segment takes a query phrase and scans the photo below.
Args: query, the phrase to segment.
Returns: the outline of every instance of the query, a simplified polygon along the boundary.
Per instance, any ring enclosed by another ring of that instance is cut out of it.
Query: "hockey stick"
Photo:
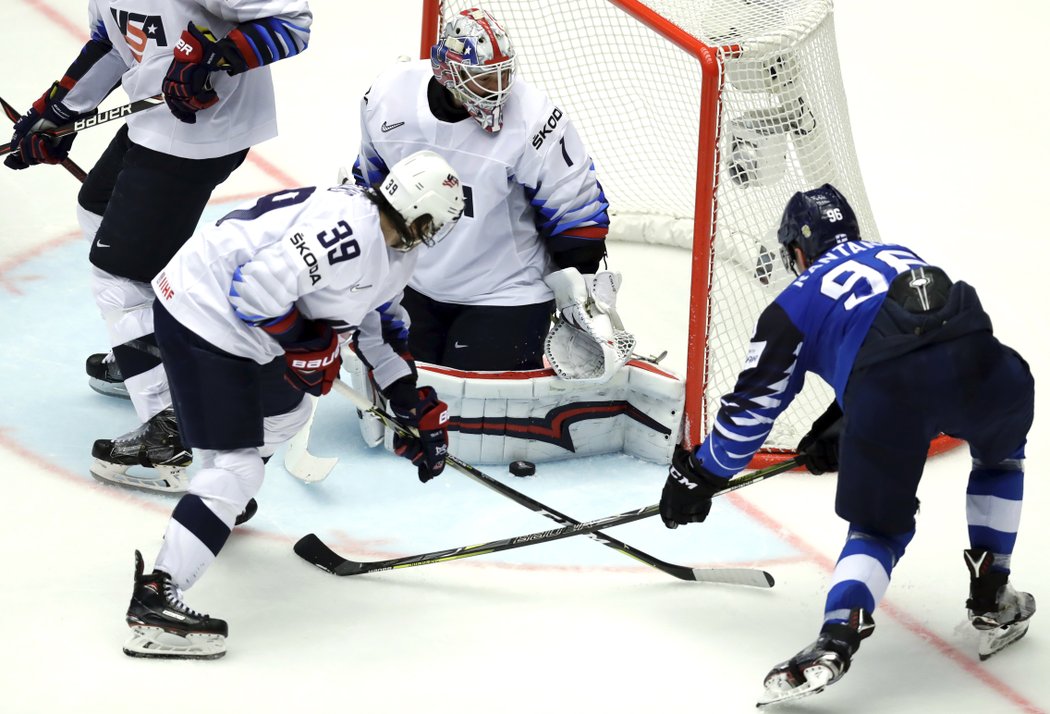
[[[320,481],[326,478],[338,462],[338,457],[319,457],[312,454],[308,451],[309,439],[318,401],[314,396],[306,395],[312,402],[311,413],[307,421],[300,430],[290,441],[284,457],[284,467],[293,476],[306,483],[312,483]]]
[[[350,576],[461,559],[543,543],[583,534],[595,534],[599,531],[650,517],[659,513],[659,503],[646,507],[582,523],[574,521],[565,527],[480,544],[379,561],[362,562],[346,559],[334,552],[314,534],[307,534],[295,544],[294,549],[297,555],[321,569],[339,576]],[[693,570],[699,581],[746,585],[769,588],[773,585],[772,577],[762,571],[743,569]],[[745,476],[733,479],[728,487],[716,493],[715,497],[740,489],[789,470],[798,465],[797,459],[790,459]]]
[[[45,133],[53,137],[60,137],[75,133],[107,123],[164,104],[163,95],[159,94],[100,112],[96,114],[50,130]],[[11,143],[0,145],[0,156],[11,152],[13,148]]]
[[[67,158],[59,163],[72,175],[78,180],[82,182],[86,179],[87,173],[74,162],[71,159]],[[13,123],[18,121],[21,117],[15,108],[0,96],[0,105],[2,105],[4,112]]]
[[[681,580],[713,582],[726,582],[764,587],[772,587],[773,577],[765,571],[750,569],[697,569],[665,562],[603,533],[588,531],[593,539]],[[580,525],[578,521],[541,503],[489,476],[472,466],[450,455],[446,460],[452,466],[477,482],[540,514],[566,526]],[[400,423],[365,397],[340,380],[336,380],[335,387],[339,392],[353,401],[358,408],[379,418],[391,428],[402,433],[408,432]],[[796,466],[797,462],[786,463],[773,466],[780,473]],[[314,537],[323,548],[323,543]]]
[[[719,568],[717,575],[708,570],[698,569],[666,562],[603,533],[590,533],[591,538],[609,547],[679,579],[690,581],[709,581],[731,578],[734,584],[748,584],[760,587],[770,587],[773,583],[772,575],[764,571],[749,569],[734,569],[731,573]],[[570,526],[580,524],[576,520],[547,506],[487,475],[471,465],[449,454],[446,460],[451,466],[473,480],[529,509],[563,525]],[[341,380],[336,380],[334,387],[342,394],[347,397],[361,410],[372,414],[396,431],[403,434],[408,431],[389,414]]]

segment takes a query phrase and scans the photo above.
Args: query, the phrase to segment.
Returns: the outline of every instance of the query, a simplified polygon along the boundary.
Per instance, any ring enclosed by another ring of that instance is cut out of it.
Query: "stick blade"
[[[289,442],[284,459],[284,467],[291,475],[305,483],[314,483],[324,480],[334,468],[338,462],[338,457],[321,457],[311,454],[308,449],[309,439],[316,410],[317,399],[313,397],[309,397],[312,401],[312,410],[309,418],[300,430]]]
[[[339,555],[332,550],[315,534],[311,533],[301,538],[294,546],[294,552],[306,561],[327,572],[340,576],[354,575],[367,571],[366,564],[348,560]]]
[[[331,472],[338,463],[338,457],[319,457],[312,454],[305,448],[305,438],[302,444],[296,444],[294,437],[285,454],[284,463],[285,468],[291,475],[305,483],[314,483],[324,480]]]
[[[315,534],[311,533],[302,537],[294,546],[294,552],[304,560],[329,573],[335,573],[335,569],[344,559],[329,548]]]
[[[764,570],[743,568],[710,568],[706,569],[692,569],[693,579],[699,582],[717,583],[746,586],[770,589],[776,584],[772,574]]]

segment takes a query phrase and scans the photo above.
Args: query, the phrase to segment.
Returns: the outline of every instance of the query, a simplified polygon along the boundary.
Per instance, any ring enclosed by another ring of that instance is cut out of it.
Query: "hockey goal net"
[[[480,4],[504,24],[517,50],[519,75],[541,88],[570,116],[588,146],[610,205],[610,238],[677,246],[691,253],[684,440],[696,444],[709,431],[721,396],[731,391],[758,314],[792,277],[781,264],[775,233],[784,205],[794,192],[832,182],[852,201],[865,239],[879,241],[855,154],[837,57],[831,0],[547,0],[541,2],[490,0]],[[834,396],[820,379],[810,379],[801,395],[777,421],[765,447],[765,454],[790,451]],[[443,24],[460,11],[480,5],[472,0],[425,0],[420,55],[426,58]],[[686,300],[672,294],[662,300]]]

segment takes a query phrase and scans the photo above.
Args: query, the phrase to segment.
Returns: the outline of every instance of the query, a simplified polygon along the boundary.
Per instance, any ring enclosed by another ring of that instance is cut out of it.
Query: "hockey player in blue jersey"
[[[915,532],[916,494],[931,439],[942,432],[968,441],[973,463],[966,491],[970,547],[963,552],[970,579],[968,618],[978,633],[978,653],[983,660],[1023,636],[1036,609],[1033,595],[1014,590],[1009,578],[1022,501],[1024,449],[1034,410],[1034,382],[1025,360],[993,336],[991,322],[972,287],[924,261],[907,247],[862,241],[854,212],[841,192],[827,185],[792,196],[786,207],[778,233],[785,261],[799,276],[761,313],[734,391],[723,398],[711,433],[696,450],[677,449],[660,501],[661,517],[668,528],[706,519],[712,496],[749,462],[768,435],[773,422],[802,388],[807,371],[820,376],[835,389],[835,402],[798,445],[804,464],[816,473],[838,469],[836,513],[850,524],[847,540],[836,565],[818,640],[768,673],[760,706],[819,692],[845,675],[861,641],[875,629],[872,614],[887,589],[891,574]]]

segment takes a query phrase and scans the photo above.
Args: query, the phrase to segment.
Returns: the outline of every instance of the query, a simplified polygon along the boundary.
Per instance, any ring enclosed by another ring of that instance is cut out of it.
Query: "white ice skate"
[[[991,570],[993,556],[988,550],[967,549],[964,553],[966,563],[971,575],[970,596],[966,603],[971,624],[978,632],[978,657],[983,661],[1021,639],[1027,632],[1030,619],[1036,610],[1035,599],[1031,594],[1017,591],[1009,582],[1007,573]]]

